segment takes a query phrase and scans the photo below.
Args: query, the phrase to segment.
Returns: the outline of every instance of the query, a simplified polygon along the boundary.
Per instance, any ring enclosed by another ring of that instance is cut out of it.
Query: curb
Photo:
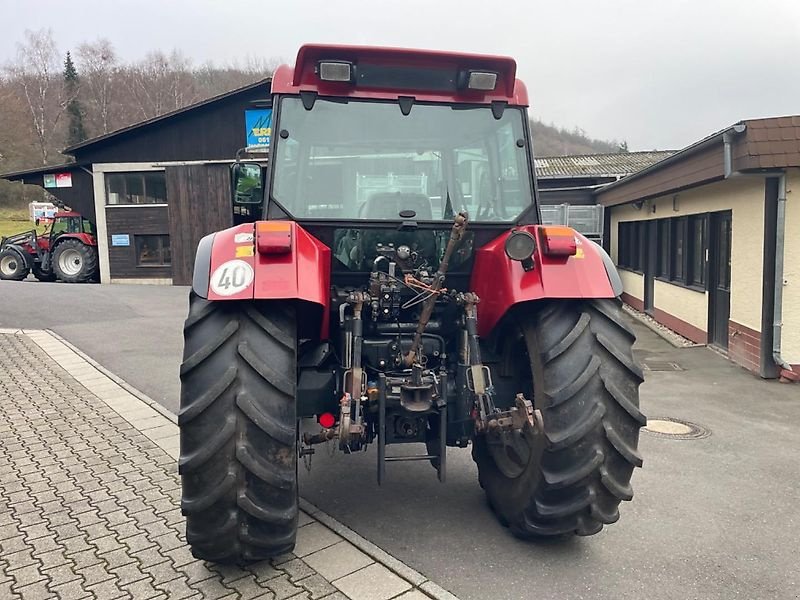
[[[59,341],[70,349],[76,354],[91,365],[101,373],[121,387],[158,412],[173,423],[177,424],[178,420],[177,416],[170,412],[148,396],[108,370],[58,334],[51,330],[45,329],[44,331]]]
[[[655,333],[675,348],[682,349],[700,347],[705,347],[705,344],[700,344],[689,341],[689,344],[682,344],[677,342],[675,337],[685,338],[676,332],[668,328],[672,335],[668,334],[659,327],[651,322],[647,317],[629,305],[623,303],[623,310],[626,314],[640,323]]]
[[[72,377],[177,461],[179,455],[179,431],[176,417],[148,396],[108,370],[52,330],[2,329],[0,333],[24,334]],[[459,600],[456,596],[399,560],[306,500],[301,497],[298,506],[313,519],[354,546],[373,560],[409,583],[415,589],[435,600]]]

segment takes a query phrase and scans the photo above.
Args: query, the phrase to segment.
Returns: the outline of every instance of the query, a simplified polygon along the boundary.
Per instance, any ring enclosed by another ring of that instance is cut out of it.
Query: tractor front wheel
[[[96,275],[98,264],[96,247],[89,246],[77,239],[67,239],[57,245],[53,253],[52,262],[53,273],[62,281],[70,283],[83,283],[91,281]]]
[[[6,248],[0,252],[0,279],[5,280],[21,281],[26,278],[29,272],[29,268],[25,260],[21,254],[12,248]]]
[[[30,270],[23,256],[18,252],[10,248],[0,251],[0,279],[5,279],[11,281],[21,281],[27,277]]]
[[[514,451],[504,457],[481,435],[474,440],[473,457],[478,466],[480,482],[498,519],[518,537],[529,538],[567,534],[592,535],[619,518],[618,507],[621,501],[632,499],[631,477],[634,468],[643,465],[637,449],[639,430],[647,421],[639,408],[638,387],[644,378],[631,353],[635,335],[626,324],[618,300],[552,301],[538,310],[527,307],[517,313],[502,337],[501,351],[508,363],[498,373],[513,379],[515,389],[533,396],[534,407],[542,411],[546,444],[544,453]],[[533,444],[530,432],[518,442]]]
[[[263,559],[291,551],[294,547],[298,520],[296,403],[296,327],[294,307],[290,303],[277,301],[207,301],[191,293],[189,315],[185,323],[179,420],[181,442],[179,466],[182,482],[181,512],[187,517],[186,537],[194,557],[220,563],[240,564]]]

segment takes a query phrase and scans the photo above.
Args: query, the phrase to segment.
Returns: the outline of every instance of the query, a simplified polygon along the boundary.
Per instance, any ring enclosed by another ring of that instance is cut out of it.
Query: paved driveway
[[[680,418],[708,427],[712,435],[703,439],[673,440],[642,433],[641,447],[646,465],[634,475],[635,500],[621,507],[622,519],[596,536],[539,544],[523,543],[512,538],[488,513],[468,451],[449,450],[448,483],[440,485],[430,467],[420,464],[389,465],[387,483],[380,489],[375,483],[375,455],[373,451],[353,457],[315,455],[312,471],[302,477],[301,492],[308,500],[462,598],[568,597],[573,598],[799,598],[800,572],[795,550],[800,534],[797,452],[800,447],[800,387],[761,381],[705,348],[676,349],[637,323],[637,355],[644,361],[677,363],[683,371],[648,371],[642,390],[642,406],[647,415]],[[23,326],[52,328],[107,367],[172,410],[176,407],[181,322],[185,311],[186,289],[125,286],[78,286],[0,283],[0,327]]]

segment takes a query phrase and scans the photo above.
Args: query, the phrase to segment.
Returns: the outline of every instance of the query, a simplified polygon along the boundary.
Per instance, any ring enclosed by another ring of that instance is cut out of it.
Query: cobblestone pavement
[[[404,577],[403,563],[391,570],[391,556],[381,562],[379,548],[370,557],[323,523],[302,512],[296,552],[245,568],[220,567],[194,559],[186,545],[175,456],[177,428],[164,418],[161,423],[133,398],[99,372],[64,346],[62,355],[56,339],[52,347],[21,333],[0,333],[0,579],[0,599],[33,599],[132,598],[137,600],[198,598],[333,599],[351,598],[368,600],[442,598],[451,596],[414,571]],[[112,409],[114,399],[125,404],[127,412]],[[60,364],[79,374],[83,384],[71,376]],[[90,390],[111,395],[109,400],[102,400]]]

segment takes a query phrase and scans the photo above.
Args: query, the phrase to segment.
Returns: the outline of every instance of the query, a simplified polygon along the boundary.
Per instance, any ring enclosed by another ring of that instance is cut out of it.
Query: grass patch
[[[26,209],[20,209],[0,208],[0,237],[4,237],[31,230],[35,228],[34,223],[30,220]],[[36,229],[41,233],[45,228],[41,226]]]

